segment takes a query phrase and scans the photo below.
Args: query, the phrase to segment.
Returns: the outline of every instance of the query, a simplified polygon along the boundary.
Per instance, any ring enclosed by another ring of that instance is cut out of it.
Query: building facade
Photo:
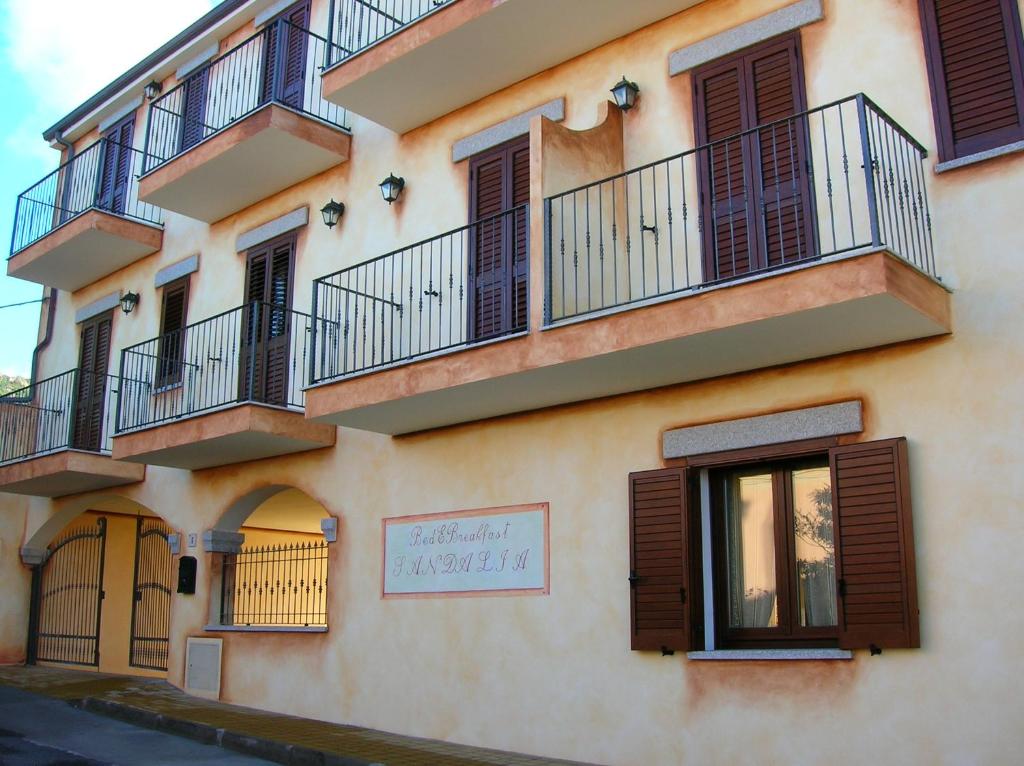
[[[44,133],[62,157],[60,168],[19,196],[8,273],[46,286],[31,386],[0,398],[0,659],[158,676],[199,695],[298,715],[483,746],[607,764],[816,762],[1009,763],[1019,756],[1024,708],[1016,687],[1024,619],[995,599],[1024,574],[1015,546],[1024,533],[1016,442],[1024,427],[1024,349],[1016,336],[1024,295],[1018,213],[1024,182],[1024,49],[1020,0],[462,0],[398,2],[228,0]]]

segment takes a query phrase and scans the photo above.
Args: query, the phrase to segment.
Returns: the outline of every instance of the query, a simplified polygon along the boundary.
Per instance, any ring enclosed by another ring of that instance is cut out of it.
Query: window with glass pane
[[[743,645],[760,642],[769,645],[779,641],[825,645],[836,639],[837,603],[831,476],[826,457],[815,459],[717,470],[712,473],[713,529],[715,560],[716,617],[725,641]]]

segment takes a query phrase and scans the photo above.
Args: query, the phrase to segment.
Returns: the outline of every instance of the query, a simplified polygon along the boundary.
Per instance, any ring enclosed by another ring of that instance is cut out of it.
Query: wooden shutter
[[[287,404],[291,331],[290,305],[295,243],[294,234],[286,236],[250,251],[247,268],[246,291],[247,304],[242,313],[245,330],[240,384],[243,398],[279,405]]]
[[[945,160],[960,157],[1024,139],[1024,38],[1016,0],[921,0],[921,17],[927,55],[940,153]]]
[[[102,165],[97,206],[116,214],[124,213],[128,189],[131,178],[131,148],[134,131],[134,114],[105,132],[104,137],[107,141],[103,145]]]
[[[157,388],[181,383],[182,375],[188,293],[188,283],[186,279],[164,287],[163,291],[160,338],[158,346],[158,360]]]
[[[82,324],[79,365],[71,443],[72,448],[98,452],[101,445],[105,405],[106,381],[111,341],[112,316],[107,314]]]
[[[813,255],[813,221],[806,168],[807,142],[803,125],[798,120],[771,127],[762,127],[805,110],[805,101],[798,35],[787,35],[695,71],[695,110],[697,143],[705,147],[699,157],[705,281],[726,279]]]
[[[528,217],[526,211],[505,216],[499,214],[529,201],[530,170],[529,139],[527,135],[470,159],[470,222],[478,222],[470,231],[472,251],[470,262],[470,298],[469,302],[471,337],[477,339],[492,337],[527,326],[528,265]]]
[[[913,535],[906,440],[901,438],[831,448],[830,459],[834,511],[837,521],[837,550],[836,573],[839,587],[840,646],[844,648],[912,648],[920,646]]]
[[[636,650],[688,651],[691,647],[692,613],[690,606],[690,576],[691,558],[699,548],[691,552],[691,521],[688,514],[688,475],[686,469],[674,468],[633,473],[629,477],[629,512],[631,649]]]
[[[202,141],[206,135],[206,108],[209,79],[209,67],[205,67],[200,71],[194,74],[187,79],[182,89],[182,107],[181,150],[183,151]]]
[[[297,31],[309,29],[310,6],[308,2],[302,2],[291,7],[266,24],[263,60],[262,102],[276,100],[300,110],[303,104],[306,64],[307,35]],[[283,42],[277,38],[283,29],[284,45],[281,62],[282,68],[278,93],[273,92],[279,45]],[[289,24],[279,25],[281,19],[285,20]]]

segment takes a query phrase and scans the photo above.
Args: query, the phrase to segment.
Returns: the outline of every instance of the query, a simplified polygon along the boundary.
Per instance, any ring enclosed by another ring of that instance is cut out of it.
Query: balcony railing
[[[124,349],[120,361],[121,393],[117,415],[117,434],[193,416],[226,406],[253,403],[299,409],[303,408],[308,358],[310,319],[308,315],[273,304],[253,302],[181,329]]]
[[[155,225],[162,225],[163,210],[139,200],[137,179],[143,168],[143,152],[105,138],[94,143],[21,194],[17,201],[11,247],[11,256],[31,245],[83,213],[93,209]]]
[[[333,45],[330,49],[333,57],[327,66],[338,62],[371,46],[408,25],[445,6],[458,0],[339,0],[334,27]]]
[[[313,357],[309,381],[314,383],[360,373],[524,331],[528,323],[529,208],[525,204],[315,280],[313,302]]]
[[[737,134],[546,199],[546,323],[681,294],[694,289],[769,272],[812,260],[868,248],[885,248],[927,274],[935,276],[932,230],[925,180],[925,148],[868,98],[860,94]]]
[[[0,464],[6,464],[68,449],[102,453],[110,453],[115,400],[118,390],[116,376],[75,369],[40,381],[0,397]]]
[[[270,103],[281,105],[346,131],[348,118],[346,110],[322,98],[321,73],[335,55],[330,53],[331,45],[323,38],[281,19],[205,65],[151,104],[145,144],[146,152],[145,172],[149,172]]]

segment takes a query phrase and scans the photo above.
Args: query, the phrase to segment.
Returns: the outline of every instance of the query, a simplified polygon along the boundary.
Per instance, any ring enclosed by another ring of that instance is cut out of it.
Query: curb
[[[169,717],[152,711],[101,698],[89,697],[68,702],[74,707],[142,727],[156,730],[193,740],[208,745],[214,745],[254,757],[289,766],[383,766],[381,764],[232,731],[207,724]]]

